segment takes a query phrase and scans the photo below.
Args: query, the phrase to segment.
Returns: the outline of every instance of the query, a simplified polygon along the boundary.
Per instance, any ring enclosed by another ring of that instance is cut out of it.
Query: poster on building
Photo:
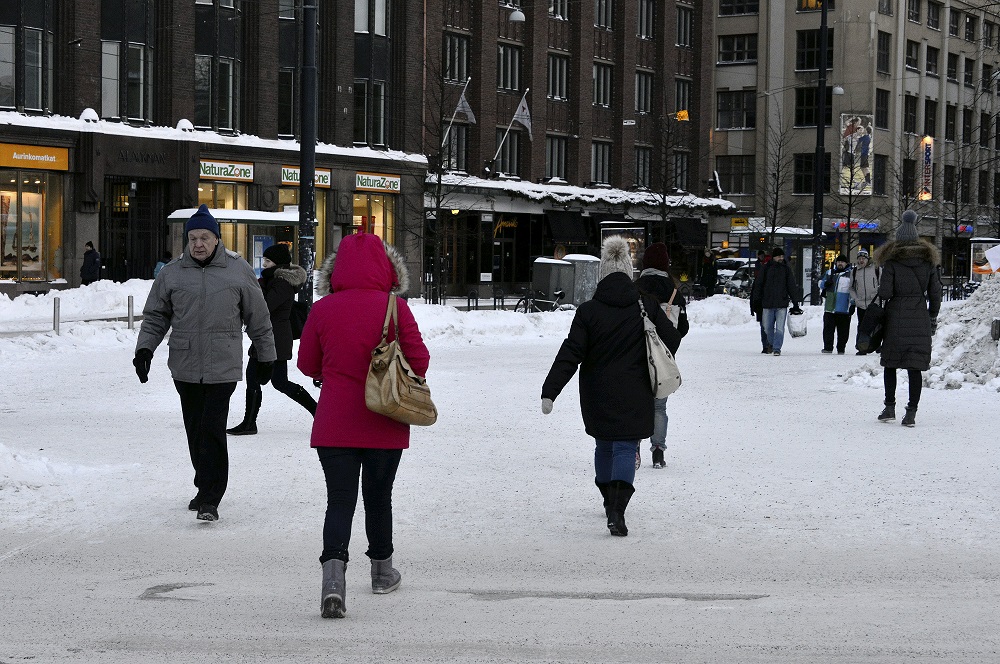
[[[841,114],[841,121],[839,194],[844,195],[850,194],[868,196],[872,194],[871,166],[870,164],[873,147],[873,115]]]

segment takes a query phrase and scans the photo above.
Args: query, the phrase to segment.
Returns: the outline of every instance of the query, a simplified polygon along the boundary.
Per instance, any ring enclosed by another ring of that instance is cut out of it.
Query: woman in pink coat
[[[320,561],[323,566],[321,611],[324,618],[342,618],[346,611],[345,572],[360,475],[373,590],[377,595],[394,591],[401,583],[401,575],[392,565],[392,486],[403,450],[409,446],[409,426],[367,409],[363,392],[373,350],[380,341],[390,292],[405,293],[409,279],[402,257],[376,235],[365,233],[344,237],[336,254],[324,261],[316,290],[323,296],[313,305],[301,336],[297,365],[303,374],[323,383],[311,436],[311,446],[317,449],[326,479],[328,502],[323,534],[324,546]],[[425,376],[430,357],[408,304],[397,297],[400,342],[404,354],[417,374]],[[389,327],[389,341],[394,338],[393,325]]]

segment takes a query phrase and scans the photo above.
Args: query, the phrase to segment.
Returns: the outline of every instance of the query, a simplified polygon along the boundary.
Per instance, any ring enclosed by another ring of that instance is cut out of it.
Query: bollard
[[[495,288],[493,291],[493,306],[494,310],[505,310],[505,302],[504,304],[505,295],[503,290],[499,288]]]
[[[54,330],[57,335],[60,335],[60,297],[54,297],[53,302],[53,322]]]
[[[128,327],[130,330],[134,329],[134,296],[130,295],[128,297]]]
[[[1000,341],[1000,318],[993,318],[991,326],[991,338],[995,341]]]
[[[472,309],[478,310],[479,306],[479,298],[478,291],[474,289],[470,291],[467,297],[467,310],[471,311]]]

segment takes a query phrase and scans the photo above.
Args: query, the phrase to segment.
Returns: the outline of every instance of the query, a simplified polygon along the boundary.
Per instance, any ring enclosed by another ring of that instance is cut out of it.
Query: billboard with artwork
[[[841,121],[839,193],[843,195],[850,194],[868,196],[872,194],[871,164],[874,146],[873,141],[873,115],[849,114],[841,114]]]

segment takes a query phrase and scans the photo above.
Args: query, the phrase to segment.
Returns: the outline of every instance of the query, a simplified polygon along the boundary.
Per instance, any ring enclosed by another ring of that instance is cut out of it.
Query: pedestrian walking
[[[635,284],[641,293],[653,298],[670,318],[672,323],[676,320],[676,327],[681,339],[689,332],[689,323],[686,311],[686,303],[669,271],[670,265],[669,253],[665,244],[657,241],[646,248],[642,258],[643,269]],[[666,438],[669,419],[666,409],[668,397],[654,398],[654,424],[653,433],[650,439],[653,468],[661,469],[665,467]]]
[[[83,258],[83,263],[80,270],[81,282],[82,285],[88,285],[100,279],[101,261],[101,254],[96,250],[92,241],[87,241],[85,245],[85,250]]]
[[[938,269],[940,258],[937,248],[919,238],[916,227],[917,213],[907,209],[893,239],[875,251],[875,261],[881,268],[878,296],[885,302],[884,338],[882,343],[880,364],[884,367],[885,408],[878,417],[879,421],[887,422],[895,419],[896,369],[906,369],[908,376],[909,399],[901,425],[913,428],[922,388],[922,372],[928,370],[930,365],[932,337],[936,330],[943,290]]]
[[[718,270],[716,258],[711,249],[706,248],[702,259],[700,283],[703,287],[705,291],[705,298],[710,297],[715,294],[718,283]]]
[[[773,355],[780,357],[789,303],[793,304],[793,313],[800,313],[796,295],[798,289],[790,268],[785,262],[783,249],[777,246],[772,249],[771,259],[761,271],[760,275],[754,282],[751,293],[751,310],[761,312],[766,339],[765,349],[770,347]]]
[[[857,264],[853,271],[850,290],[849,294],[856,307],[857,318],[859,326],[869,306],[877,295],[881,270],[871,261],[869,252],[865,249],[859,249],[857,256]],[[869,352],[858,350],[857,355],[864,355]]]
[[[289,380],[287,362],[292,359],[293,336],[290,318],[296,294],[301,286],[306,282],[307,274],[300,266],[291,264],[291,254],[286,244],[279,243],[268,247],[263,253],[263,269],[259,280],[270,315],[277,359],[273,364],[270,383],[276,390],[293,400],[315,416],[316,402],[305,388]],[[263,393],[261,385],[257,378],[258,360],[252,347],[246,370],[246,406],[243,420],[238,425],[226,430],[229,435],[254,435],[258,432],[257,417],[261,407]]]
[[[824,344],[821,353],[832,354],[834,347],[834,338],[836,334],[836,349],[838,354],[845,354],[850,332],[850,323],[855,307],[854,303],[850,295],[850,290],[853,273],[844,254],[839,254],[820,282],[819,287],[824,306],[823,331],[823,340]]]
[[[595,439],[595,482],[603,497],[608,530],[614,536],[628,536],[624,513],[634,492],[635,460],[639,442],[652,436],[654,429],[654,397],[650,380],[640,300],[666,346],[675,353],[680,343],[680,335],[653,297],[643,296],[632,280],[632,263],[626,239],[617,235],[603,240],[598,284],[593,298],[578,307],[567,337],[562,344],[542,386],[541,398],[542,412],[548,414],[563,389],[579,368],[580,405],[586,432]]]
[[[165,266],[154,281],[145,305],[133,363],[141,383],[147,382],[154,352],[169,330],[168,365],[180,400],[197,493],[188,506],[200,520],[213,521],[219,518],[218,508],[228,485],[228,459],[226,428],[230,399],[242,374],[242,344],[240,330],[245,326],[258,358],[257,377],[263,384],[268,381],[275,356],[274,341],[266,303],[253,271],[247,262],[234,252],[227,251],[222,243],[218,223],[203,204],[185,224],[187,247],[181,258]]]
[[[344,237],[337,252],[323,263],[316,290],[323,296],[312,307],[300,340],[298,366],[304,374],[323,384],[311,434],[311,445],[317,452],[326,479],[327,507],[323,531],[321,613],[324,618],[343,618],[346,612],[345,575],[360,475],[373,594],[392,593],[401,584],[401,574],[393,567],[392,510],[392,488],[403,450],[409,447],[410,426],[367,409],[365,399],[365,385],[374,347],[380,344],[390,293],[405,294],[410,280],[403,258],[375,234],[363,233]],[[404,300],[397,298],[399,343],[415,374],[426,375],[430,357],[412,313]],[[389,325],[389,342],[395,338],[395,325]]]
[[[769,345],[767,334],[764,327],[763,320],[763,309],[755,306],[752,298],[749,298],[751,313],[757,320],[759,325],[762,348],[762,354],[773,354],[773,349]],[[758,280],[763,269],[770,259],[766,251],[760,248],[757,252],[757,258],[754,267],[753,277],[754,283]],[[751,294],[753,287],[751,283]]]

